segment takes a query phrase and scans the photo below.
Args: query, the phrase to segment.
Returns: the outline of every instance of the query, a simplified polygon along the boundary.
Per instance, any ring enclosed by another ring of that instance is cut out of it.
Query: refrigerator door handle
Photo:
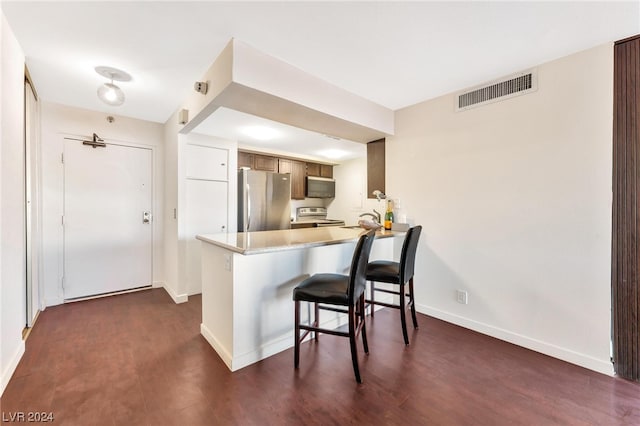
[[[245,232],[248,232],[250,228],[251,212],[251,203],[250,190],[250,186],[247,182],[246,186],[246,190],[247,208],[247,218]]]

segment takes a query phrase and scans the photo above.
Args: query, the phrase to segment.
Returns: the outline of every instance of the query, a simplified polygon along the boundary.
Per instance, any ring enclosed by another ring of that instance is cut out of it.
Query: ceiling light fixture
[[[338,160],[339,159],[345,158],[349,153],[349,152],[339,149],[329,149],[317,152],[317,154],[326,158]]]
[[[265,141],[273,139],[281,135],[277,130],[272,128],[264,126],[249,126],[243,128],[242,132],[246,135],[257,140]]]
[[[124,92],[118,86],[113,83],[113,80],[126,82],[132,79],[129,74],[121,70],[115,68],[104,66],[95,67],[95,71],[102,76],[110,79],[111,83],[105,83],[98,87],[97,93],[100,100],[109,105],[114,106],[123,105],[125,98]]]

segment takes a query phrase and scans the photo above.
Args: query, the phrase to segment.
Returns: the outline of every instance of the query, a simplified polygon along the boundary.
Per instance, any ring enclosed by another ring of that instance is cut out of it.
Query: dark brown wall
[[[367,143],[367,198],[376,198],[372,194],[374,190],[379,190],[386,194],[385,187],[385,139],[378,140]]]
[[[640,256],[639,244],[640,204],[640,130],[640,35],[617,42],[614,46],[614,118],[613,141],[613,219],[612,242],[612,303],[614,366],[617,374],[622,377],[640,382]]]

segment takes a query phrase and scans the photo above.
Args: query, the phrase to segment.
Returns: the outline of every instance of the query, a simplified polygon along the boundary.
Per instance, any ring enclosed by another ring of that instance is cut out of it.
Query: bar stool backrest
[[[356,246],[352,260],[350,274],[348,293],[351,304],[354,304],[366,289],[366,269],[369,261],[369,257],[372,245],[375,238],[375,230],[370,230],[365,234],[361,235]]]
[[[405,283],[411,279],[414,275],[416,253],[419,239],[422,229],[422,225],[411,227],[405,237],[403,244],[400,261],[400,282]]]

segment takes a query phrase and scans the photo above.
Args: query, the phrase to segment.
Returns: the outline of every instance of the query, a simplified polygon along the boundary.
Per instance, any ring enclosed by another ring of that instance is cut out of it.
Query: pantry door
[[[152,285],[152,151],[148,149],[107,143],[105,147],[93,147],[76,140],[65,139],[63,159],[64,171],[64,268],[63,285],[65,301],[91,296],[148,286]]]

